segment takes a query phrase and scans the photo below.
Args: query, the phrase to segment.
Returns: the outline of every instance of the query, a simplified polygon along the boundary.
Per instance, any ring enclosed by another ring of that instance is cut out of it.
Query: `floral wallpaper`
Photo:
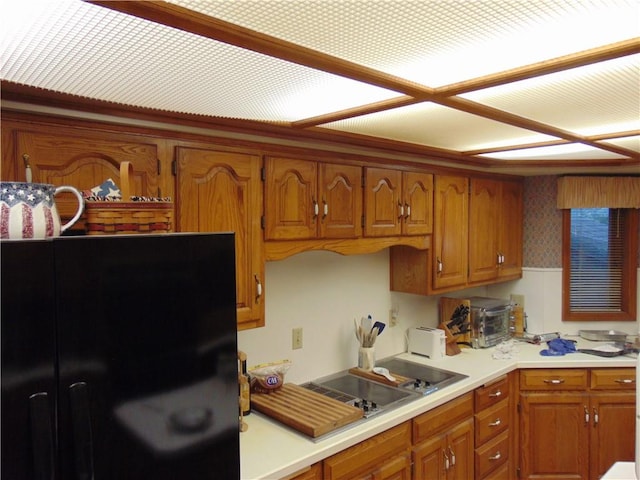
[[[540,176],[526,177],[524,184],[524,224],[523,229],[524,239],[523,266],[533,268],[562,268],[562,211],[556,208],[557,186],[557,176],[550,175],[548,176]],[[637,265],[640,266],[640,250],[637,256]]]

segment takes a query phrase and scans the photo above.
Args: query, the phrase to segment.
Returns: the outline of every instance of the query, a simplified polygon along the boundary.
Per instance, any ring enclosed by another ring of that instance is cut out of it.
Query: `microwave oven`
[[[472,348],[484,348],[491,347],[511,338],[512,312],[512,305],[508,300],[483,297],[473,297],[469,299],[470,305],[470,339]]]

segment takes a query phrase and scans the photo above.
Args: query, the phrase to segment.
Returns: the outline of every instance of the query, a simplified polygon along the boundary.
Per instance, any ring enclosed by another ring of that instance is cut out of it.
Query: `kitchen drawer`
[[[508,432],[506,431],[499,436],[483,445],[475,450],[475,472],[477,478],[482,478],[499,467],[507,463],[509,456],[509,441]]]
[[[475,444],[480,445],[484,443],[488,440],[496,436],[509,428],[509,404],[508,399],[503,399],[501,402],[483,410],[475,415]]]
[[[505,375],[490,383],[476,389],[475,392],[475,411],[478,412],[489,406],[493,405],[508,397],[509,395],[509,385],[508,376]]]
[[[590,385],[592,390],[634,390],[636,387],[636,373],[634,368],[608,368],[606,369],[593,369],[591,372]]]
[[[585,390],[588,386],[588,371],[585,369],[533,369],[529,370],[520,370],[520,390],[544,390],[548,391],[565,390]]]
[[[512,480],[516,475],[510,475],[509,466],[510,468],[510,464],[508,461],[501,466],[487,474],[486,476],[480,477],[475,477],[481,480]]]
[[[413,443],[414,445],[459,423],[473,416],[473,393],[471,392],[452,400],[443,405],[425,413],[413,419]]]
[[[359,443],[328,458],[323,461],[324,478],[328,480],[359,478],[371,471],[392,457],[404,451],[408,454],[411,446],[411,429],[410,422],[406,422]]]

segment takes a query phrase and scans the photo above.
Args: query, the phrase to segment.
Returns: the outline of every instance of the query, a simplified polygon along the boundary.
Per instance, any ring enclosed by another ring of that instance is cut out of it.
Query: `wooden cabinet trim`
[[[635,390],[636,386],[636,371],[632,368],[607,368],[605,369],[592,369],[590,377],[590,388],[593,390]]]

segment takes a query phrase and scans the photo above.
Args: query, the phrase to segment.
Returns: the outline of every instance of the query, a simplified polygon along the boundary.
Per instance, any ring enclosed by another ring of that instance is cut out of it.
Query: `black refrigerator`
[[[147,479],[162,480],[239,479],[239,454],[237,348],[234,234],[182,234],[85,237],[61,237],[56,239],[0,242],[1,264],[1,476],[3,480]]]

